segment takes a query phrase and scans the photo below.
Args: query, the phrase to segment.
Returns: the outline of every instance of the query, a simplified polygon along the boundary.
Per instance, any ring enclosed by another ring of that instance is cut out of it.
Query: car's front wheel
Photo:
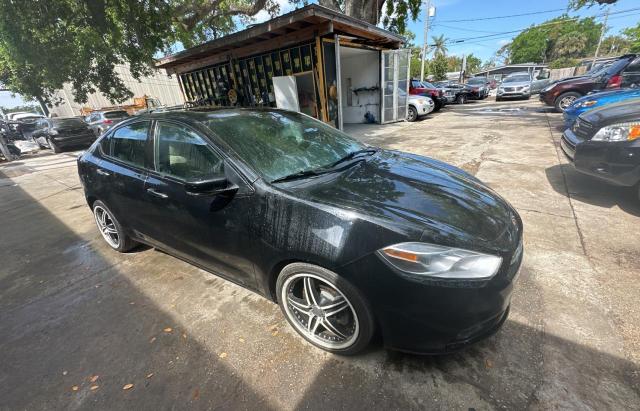
[[[457,96],[456,101],[459,104],[465,104],[465,103],[467,99],[465,95],[463,94],[461,94]]]
[[[374,321],[372,312],[366,300],[354,286],[333,272],[318,266],[304,263],[294,263],[284,267],[277,280],[276,287],[278,301],[282,311],[290,324],[301,336],[314,345],[329,352],[344,355],[350,355],[358,353],[368,345],[372,337],[374,329]]]
[[[125,232],[123,228],[114,216],[113,214],[102,201],[96,200],[93,205],[93,213],[98,228],[104,239],[110,247],[120,252],[125,252],[133,248],[136,244]]]
[[[49,146],[54,153],[59,153],[62,151],[61,149],[56,143],[53,139],[49,138],[48,139],[47,141]]]
[[[554,105],[557,112],[562,112],[570,106],[572,105],[575,100],[581,97],[581,94],[576,92],[567,92],[560,95],[556,100]]]
[[[417,109],[411,106],[408,108],[407,121],[412,122],[416,121],[418,117]]]

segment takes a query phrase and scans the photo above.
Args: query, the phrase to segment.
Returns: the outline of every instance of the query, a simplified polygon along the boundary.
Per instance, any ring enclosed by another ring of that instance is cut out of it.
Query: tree
[[[625,37],[617,35],[612,35],[604,38],[601,45],[600,51],[601,55],[616,55],[625,54],[630,52],[631,43],[629,39]]]
[[[601,6],[605,5],[606,4],[612,4],[617,2],[617,0],[570,0],[569,4],[569,8],[574,9],[572,10],[577,10],[586,6],[587,7],[591,7],[597,4]]]
[[[447,60],[445,56],[441,54],[437,54],[429,63],[428,70],[430,75],[432,75],[435,81],[446,80],[447,66]]]
[[[585,57],[593,54],[597,45],[603,25],[595,22],[594,18],[588,18],[576,20],[564,15],[532,27],[518,34],[506,48],[511,63],[544,62],[560,58]],[[577,43],[579,39],[580,43],[575,48],[572,42]]]
[[[421,0],[319,0],[318,3],[323,6],[339,11],[347,15],[367,22],[376,25],[382,21],[384,27],[396,33],[403,34],[406,29],[407,19],[410,18],[416,20],[420,12]],[[295,4],[306,4],[307,0],[290,0]]]
[[[433,36],[432,39],[432,47],[434,51],[434,56],[445,56],[448,50],[446,44],[447,39],[443,36],[445,35],[442,35],[438,36]]]
[[[10,91],[51,104],[53,92],[67,82],[72,84],[75,100],[86,103],[88,94],[98,90],[110,99],[119,102],[131,97],[131,93],[113,70],[117,64],[127,64],[135,79],[151,72],[156,54],[169,51],[178,40],[187,46],[233,31],[236,21],[247,19],[264,9],[274,14],[279,10],[275,0],[151,0],[140,1],[118,0],[32,0],[27,4],[12,0],[0,0],[0,82]]]
[[[625,37],[629,44],[629,52],[640,53],[640,23],[635,27],[629,28],[624,30],[623,33]]]

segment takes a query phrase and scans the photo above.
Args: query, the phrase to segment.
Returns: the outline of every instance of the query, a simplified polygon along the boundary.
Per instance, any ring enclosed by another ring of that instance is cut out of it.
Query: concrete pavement
[[[640,240],[640,207],[628,191],[608,187],[576,173],[564,160],[558,145],[560,117],[535,102],[484,102],[450,107],[417,123],[380,129],[361,127],[354,131],[359,138],[376,145],[431,156],[465,168],[486,182],[518,209],[525,223],[525,259],[515,293],[510,317],[499,334],[459,354],[439,357],[418,357],[383,350],[377,342],[363,355],[350,358],[337,357],[312,348],[291,330],[275,305],[250,292],[151,248],[120,255],[107,247],[97,231],[79,186],[73,154],[45,155],[0,167],[0,409],[229,409],[525,409],[633,409],[640,403],[640,312],[637,307]]]

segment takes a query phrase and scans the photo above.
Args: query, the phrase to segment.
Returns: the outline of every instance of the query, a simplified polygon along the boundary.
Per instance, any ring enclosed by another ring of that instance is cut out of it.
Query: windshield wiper
[[[375,154],[378,150],[374,148],[365,148],[367,149],[363,149],[352,152],[348,154],[340,159],[329,165],[330,168],[334,167],[342,163],[350,160],[361,154],[366,154],[364,153],[372,154],[370,155]]]
[[[272,180],[271,183],[276,183],[278,182],[289,181],[308,177],[317,176],[329,172],[324,170],[305,170],[294,173]]]

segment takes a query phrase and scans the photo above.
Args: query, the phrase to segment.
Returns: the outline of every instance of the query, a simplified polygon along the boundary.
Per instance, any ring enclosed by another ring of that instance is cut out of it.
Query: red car
[[[622,87],[629,87],[640,84],[640,57],[635,54],[630,54],[621,57],[611,64],[593,72],[582,76],[567,78],[551,84],[545,88],[540,93],[540,100],[549,105],[555,107],[556,111],[562,112],[572,104],[577,99],[587,94],[592,91],[608,89],[618,89]]]
[[[415,78],[410,81],[410,86],[409,93],[413,95],[421,95],[429,97],[434,101],[435,107],[433,111],[436,112],[446,105],[446,99],[444,95],[444,91],[431,84],[427,82],[421,82]]]

